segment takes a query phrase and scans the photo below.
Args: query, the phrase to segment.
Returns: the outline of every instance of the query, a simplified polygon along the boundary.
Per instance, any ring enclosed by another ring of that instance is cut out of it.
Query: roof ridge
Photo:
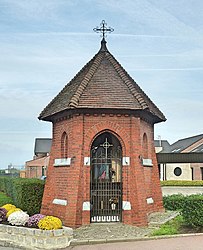
[[[104,55],[103,53],[97,53],[97,54],[93,60],[94,60],[90,68],[86,74],[84,78],[78,87],[75,93],[71,98],[69,104],[70,107],[75,108],[78,106],[79,100],[80,97],[87,86],[90,80],[99,66]]]
[[[203,135],[203,134],[199,134],[199,135],[192,136],[180,139],[174,142],[171,146],[177,144],[179,142],[180,142],[192,139],[197,138],[197,141],[203,138],[198,139],[197,137],[202,137]],[[194,143],[195,143],[195,142],[194,141]],[[191,145],[192,145],[192,144],[191,143]]]
[[[109,51],[108,54],[106,56],[108,59],[112,64],[115,69],[121,78],[127,86],[130,91],[134,97],[139,103],[143,110],[144,109],[148,109],[149,107],[148,105],[142,97],[140,93],[136,90],[132,83],[129,81],[128,77],[129,77],[134,81],[127,73],[120,63],[113,57]],[[115,64],[117,64],[121,67],[116,67],[118,66]]]

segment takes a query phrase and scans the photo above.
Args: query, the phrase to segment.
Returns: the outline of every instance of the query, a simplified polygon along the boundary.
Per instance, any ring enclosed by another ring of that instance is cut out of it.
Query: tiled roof
[[[106,41],[103,39],[101,43],[101,49],[62,90],[47,106],[39,115],[39,119],[43,120],[47,120],[54,115],[60,112],[71,109],[113,109],[136,110],[142,110],[146,111],[156,118],[156,122],[165,121],[166,119],[163,114],[128,74],[108,50],[106,47]]]
[[[170,146],[171,147],[168,141],[166,140],[154,140],[154,143],[155,147],[160,147],[163,149],[158,153],[167,153],[171,152]]]
[[[35,155],[39,154],[50,153],[51,148],[52,140],[51,138],[36,138],[35,140],[35,144],[34,151]]]
[[[181,152],[200,140],[203,139],[203,134],[199,134],[201,135],[198,135],[182,139],[179,140],[171,145],[171,152],[174,153],[181,153]],[[199,149],[201,149],[200,147]],[[193,151],[194,153],[194,150]]]

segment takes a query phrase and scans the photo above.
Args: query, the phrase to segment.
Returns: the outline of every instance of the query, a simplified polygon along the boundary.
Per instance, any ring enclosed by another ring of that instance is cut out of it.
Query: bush
[[[6,186],[5,188],[6,179],[9,179],[6,177],[0,177],[0,191],[6,193]]]
[[[6,215],[7,219],[12,213],[19,211],[23,211],[19,208],[14,208],[10,210],[9,210]]]
[[[14,188],[13,185],[13,181],[17,178],[5,177],[0,177],[0,191],[4,192],[6,194],[11,197],[13,197],[13,192]]]
[[[16,206],[12,204],[11,204],[6,204],[1,207],[7,210],[8,213],[11,209],[12,210],[16,208]]]
[[[12,203],[23,210],[28,212],[31,215],[39,213],[40,211],[42,199],[44,187],[44,181],[37,179],[18,178],[0,177],[0,188],[3,192],[11,197],[13,201]],[[7,201],[3,204],[8,203]]]
[[[40,220],[38,224],[38,226],[40,229],[47,230],[53,230],[62,228],[62,222],[59,218],[52,216],[46,216]]]
[[[44,187],[44,181],[42,181],[38,179],[24,179],[16,178],[14,182],[15,189],[13,198],[15,203],[17,207],[19,207],[23,210],[28,212],[31,215],[39,213],[40,211],[42,199]]]
[[[187,196],[187,200],[186,198],[182,209],[182,215],[184,219],[186,224],[192,226],[198,227],[199,226],[203,227],[203,195],[189,195],[191,196]]]
[[[173,194],[175,195],[165,196],[163,198],[163,204],[166,210],[174,210],[172,211],[178,210],[182,210],[185,203],[185,200],[186,202],[188,196],[184,196],[181,194]]]
[[[154,232],[153,230],[152,236],[169,235],[171,235],[178,234],[180,229],[184,222],[183,217],[179,215],[180,216],[178,216],[172,220],[162,225],[161,226],[160,228],[155,230]]]
[[[203,181],[183,181],[172,180],[168,181],[161,181],[161,186],[203,186]]]
[[[7,210],[4,208],[0,208],[0,223],[6,221],[7,217],[6,219]]]
[[[37,228],[38,226],[39,221],[46,216],[41,214],[40,214],[36,214],[34,215],[30,217],[29,216],[28,224],[27,222],[28,227],[33,227]]]
[[[29,219],[29,215],[26,213],[22,211],[16,211],[9,215],[8,220],[8,222],[12,225],[21,226],[25,226],[26,222],[27,223]]]
[[[13,201],[11,197],[9,197],[5,194],[1,192],[0,193],[0,206],[4,206],[2,205],[9,203],[13,203]]]

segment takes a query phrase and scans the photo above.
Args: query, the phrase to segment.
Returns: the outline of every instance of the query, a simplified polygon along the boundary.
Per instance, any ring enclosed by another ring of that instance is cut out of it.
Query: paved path
[[[170,220],[178,215],[178,212],[170,211],[166,211],[168,212],[157,212],[150,215],[148,219],[149,219],[149,227],[143,227],[145,228],[128,225],[127,225],[120,223],[94,223],[87,226],[83,226],[75,230],[74,231],[74,240],[77,241],[83,241],[83,243],[93,240],[101,239],[105,240],[118,239],[127,239],[138,238],[147,236],[151,235],[151,234],[154,229],[154,227],[157,227],[163,224],[169,220]]]
[[[71,247],[67,248],[65,249],[67,250],[105,250],[157,250],[203,250],[203,235],[198,235],[200,236],[189,236],[172,238],[164,239],[160,239],[141,241],[126,242],[108,243],[101,244],[95,245],[69,246]]]

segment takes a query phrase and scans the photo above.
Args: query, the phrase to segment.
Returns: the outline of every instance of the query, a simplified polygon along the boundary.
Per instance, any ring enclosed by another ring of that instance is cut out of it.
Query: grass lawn
[[[9,197],[5,194],[1,192],[0,193],[0,206],[2,206],[8,203],[13,203],[13,202],[12,198]]]
[[[201,233],[203,232],[203,228],[201,227],[195,227],[187,226],[184,221],[183,217],[181,215],[177,216],[177,217],[161,226],[160,228],[153,231],[152,236],[169,235],[179,234],[196,233]]]

